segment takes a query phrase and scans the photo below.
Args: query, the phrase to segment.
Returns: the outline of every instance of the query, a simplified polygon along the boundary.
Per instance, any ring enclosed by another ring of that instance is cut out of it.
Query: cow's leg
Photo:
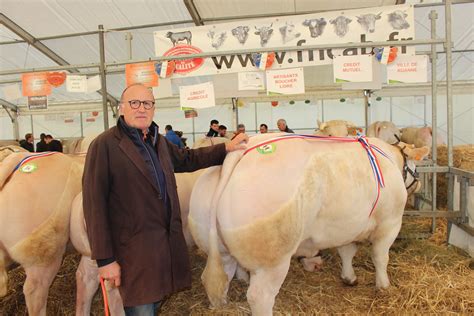
[[[46,316],[46,306],[49,288],[60,267],[62,259],[62,256],[58,256],[53,262],[43,266],[33,266],[25,267],[26,279],[23,288],[23,290],[29,315],[35,315]]]
[[[6,296],[7,292],[8,276],[6,270],[6,264],[7,266],[6,257],[6,253],[2,250],[0,248],[0,297]]]
[[[355,243],[351,243],[346,245],[339,247],[337,249],[342,261],[342,268],[341,277],[344,284],[352,286],[357,285],[357,278],[354,271],[352,264],[353,257],[354,257],[357,251],[357,247]]]
[[[82,256],[77,270],[76,271],[76,286],[77,290],[76,297],[76,315],[90,315],[90,311],[93,297],[96,292],[98,288],[99,283],[98,276],[98,268],[96,262],[89,257]]]
[[[105,284],[107,292],[110,315],[115,316],[125,316],[125,312],[122,299],[119,291],[118,287],[112,286],[109,281],[105,281]]]
[[[291,257],[287,257],[279,264],[271,268],[264,268],[251,272],[250,285],[246,295],[253,315],[263,316],[266,315],[272,315],[272,311],[276,296],[287,274],[290,265]]]
[[[372,260],[375,267],[376,273],[376,288],[381,289],[389,287],[390,283],[387,272],[387,268],[389,259],[389,250],[396,238],[400,229],[401,221],[399,225],[392,225],[391,229],[387,229],[384,233],[382,229],[380,234],[377,234],[378,238],[374,238],[371,240],[372,244]]]

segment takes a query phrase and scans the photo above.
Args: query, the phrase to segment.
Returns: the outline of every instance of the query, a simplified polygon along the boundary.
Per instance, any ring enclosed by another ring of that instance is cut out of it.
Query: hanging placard
[[[48,102],[47,100],[47,96],[31,96],[29,97],[28,98],[28,106],[29,110],[38,110],[47,109]]]
[[[153,87],[158,86],[158,76],[155,70],[155,64],[152,62],[147,62],[143,63],[127,64],[126,67],[126,82],[127,86],[138,83],[142,84],[148,87]]]
[[[23,96],[43,96],[51,94],[51,86],[47,80],[47,72],[42,72],[40,73],[26,73],[22,75],[22,88]]]

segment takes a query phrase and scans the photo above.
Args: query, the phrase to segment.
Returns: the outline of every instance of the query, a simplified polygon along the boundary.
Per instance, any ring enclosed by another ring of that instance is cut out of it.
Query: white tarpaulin
[[[167,56],[193,54],[204,52],[210,52],[237,51],[241,49],[258,49],[267,48],[270,53],[274,47],[288,47],[314,45],[323,45],[378,41],[400,41],[414,38],[415,34],[413,5],[399,5],[383,7],[354,10],[315,13],[315,14],[251,20],[160,31],[154,32],[155,56]],[[256,70],[252,54],[237,54],[207,58],[197,58],[190,60],[177,61],[174,76],[197,76],[224,73]],[[354,55],[367,54],[371,52],[371,48],[350,48],[337,50],[327,49],[321,49],[308,51],[284,52],[276,52],[275,61],[272,68],[293,68],[297,67],[330,64],[334,55]],[[398,56],[405,54],[414,55],[415,51],[414,46],[406,47],[402,46],[399,50]]]

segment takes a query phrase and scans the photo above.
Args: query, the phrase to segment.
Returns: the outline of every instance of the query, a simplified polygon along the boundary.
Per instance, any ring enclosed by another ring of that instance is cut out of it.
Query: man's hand
[[[109,281],[111,285],[116,287],[120,286],[121,280],[121,272],[120,265],[115,261],[107,265],[100,267],[99,268],[99,276],[105,280]]]
[[[231,142],[226,143],[226,150],[227,152],[231,152],[237,150],[246,149],[246,145],[243,143],[247,143],[249,139],[247,135],[245,133],[241,133],[237,135],[236,134],[235,138],[230,141]]]

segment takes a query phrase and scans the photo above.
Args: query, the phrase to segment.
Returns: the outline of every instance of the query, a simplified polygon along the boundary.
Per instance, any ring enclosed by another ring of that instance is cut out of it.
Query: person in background
[[[191,284],[191,270],[187,245],[184,238],[176,183],[175,172],[190,172],[200,169],[222,164],[227,152],[246,148],[240,143],[249,141],[247,135],[241,133],[233,142],[195,149],[180,149],[158,133],[158,126],[153,120],[155,109],[155,98],[152,91],[141,84],[132,84],[123,91],[120,101],[120,116],[116,125],[102,133],[92,142],[87,153],[83,178],[83,209],[91,251],[91,258],[96,261],[99,267],[99,276],[111,284],[119,288],[126,315],[154,316],[159,308],[163,299],[173,293],[189,288]]]
[[[224,125],[220,125],[219,128],[219,137],[227,137],[227,127]]]
[[[184,144],[182,142],[180,138],[173,130],[171,125],[166,125],[165,128],[165,138],[175,145],[179,147],[177,148],[184,148]]]
[[[238,124],[237,129],[237,130],[234,134],[232,138],[233,139],[238,135],[244,133],[245,133],[245,125],[241,123],[242,124]]]
[[[25,134],[25,139],[21,140],[20,142],[20,146],[30,152],[34,152],[34,137],[32,133],[29,133]]]
[[[210,121],[210,128],[207,134],[205,135],[208,137],[218,137],[219,135],[219,121],[218,121],[214,119]]]
[[[262,123],[259,128],[261,134],[266,133],[268,133],[268,126],[266,124]]]
[[[63,152],[63,147],[61,142],[53,138],[52,135],[46,135],[45,137],[45,141],[47,145],[47,151]]]
[[[45,133],[41,133],[40,136],[40,140],[36,145],[36,152],[43,152],[48,151],[48,145],[45,140],[46,135]]]
[[[277,126],[278,128],[281,132],[294,133],[294,131],[290,129],[287,125],[286,120],[282,119],[279,119],[277,122]]]

